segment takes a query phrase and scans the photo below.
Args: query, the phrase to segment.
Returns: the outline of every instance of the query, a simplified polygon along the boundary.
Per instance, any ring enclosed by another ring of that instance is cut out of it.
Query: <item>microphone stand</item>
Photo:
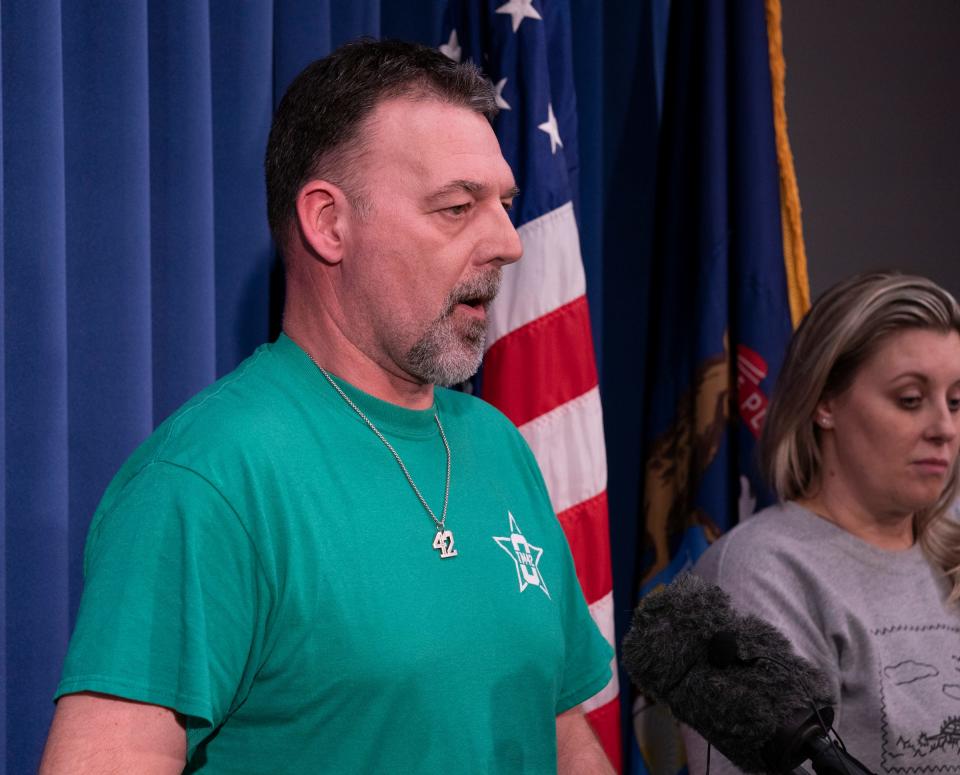
[[[827,730],[833,721],[833,709],[828,707],[818,709],[800,723],[784,726],[768,743],[769,751],[782,751],[781,765],[795,775],[810,775],[801,765],[790,769],[792,763],[808,761],[817,775],[876,775],[855,758],[827,737]]]
[[[818,736],[808,741],[807,753],[809,753],[810,762],[817,775],[875,775],[854,757],[824,737]]]

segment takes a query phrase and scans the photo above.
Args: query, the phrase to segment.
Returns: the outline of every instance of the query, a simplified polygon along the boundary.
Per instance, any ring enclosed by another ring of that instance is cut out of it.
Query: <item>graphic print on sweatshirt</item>
[[[888,773],[960,773],[960,628],[943,623],[923,626],[894,626],[873,631],[880,657],[880,701],[882,744],[881,771]],[[923,654],[916,654],[918,635],[924,644]]]

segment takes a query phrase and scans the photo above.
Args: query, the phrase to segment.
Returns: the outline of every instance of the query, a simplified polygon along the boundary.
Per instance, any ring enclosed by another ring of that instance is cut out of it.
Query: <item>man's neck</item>
[[[371,358],[351,341],[335,326],[313,327],[285,319],[282,331],[318,364],[331,374],[344,380],[359,389],[382,400],[410,409],[428,409],[434,404],[434,386],[417,381],[391,364],[382,364]]]
[[[377,358],[378,349],[372,344],[363,345],[364,334],[350,313],[354,303],[342,301],[337,285],[338,267],[321,266],[312,258],[301,257],[299,261],[288,262],[283,322],[283,332],[325,370],[365,392],[385,401],[410,409],[424,409],[433,406],[434,393],[432,384],[425,384],[404,371],[398,364],[387,360],[383,353]]]

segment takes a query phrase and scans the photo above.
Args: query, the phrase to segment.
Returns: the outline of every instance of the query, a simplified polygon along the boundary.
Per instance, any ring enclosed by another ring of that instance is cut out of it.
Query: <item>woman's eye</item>
[[[960,397],[952,397],[948,399],[948,405],[949,411],[954,412],[960,411]]]
[[[922,397],[914,395],[910,395],[908,396],[901,396],[898,400],[900,406],[906,409],[913,409],[919,407]]]

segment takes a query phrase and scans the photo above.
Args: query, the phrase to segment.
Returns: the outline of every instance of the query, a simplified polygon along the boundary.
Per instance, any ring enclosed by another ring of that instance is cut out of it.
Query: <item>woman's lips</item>
[[[938,458],[928,458],[914,461],[913,465],[922,472],[928,474],[942,475],[948,470],[949,464],[947,460]]]

